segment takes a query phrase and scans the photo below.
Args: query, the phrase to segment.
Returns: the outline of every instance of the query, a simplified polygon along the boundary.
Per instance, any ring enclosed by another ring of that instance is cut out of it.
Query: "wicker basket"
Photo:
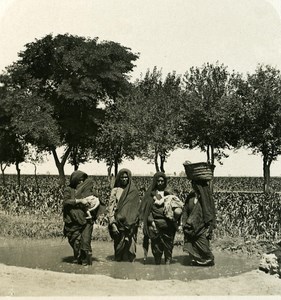
[[[213,175],[213,170],[215,166],[204,162],[194,163],[186,162],[182,165],[184,165],[186,175],[189,180],[204,180],[208,181],[212,179]]]

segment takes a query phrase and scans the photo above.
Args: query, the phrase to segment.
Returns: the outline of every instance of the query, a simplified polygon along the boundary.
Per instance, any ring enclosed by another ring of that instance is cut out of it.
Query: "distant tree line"
[[[117,173],[119,164],[125,159],[141,158],[154,163],[156,171],[165,171],[165,163],[170,153],[177,148],[199,149],[206,153],[206,161],[213,164],[227,157],[225,150],[246,147],[263,158],[264,191],[270,191],[270,167],[272,162],[277,159],[281,149],[281,78],[279,70],[269,65],[258,65],[254,73],[244,75],[235,71],[229,71],[226,66],[217,62],[215,64],[207,63],[199,67],[193,66],[181,76],[171,71],[164,78],[161,71],[155,67],[133,82],[129,79],[139,55],[130,49],[112,41],[99,42],[97,38],[91,39],[67,34],[54,36],[50,34],[25,45],[25,50],[18,54],[18,60],[6,68],[0,77],[0,163],[3,181],[6,166],[15,164],[20,185],[20,164],[25,161],[34,164],[36,173],[36,163],[42,163],[45,153],[52,153],[62,184],[65,183],[64,165],[69,162],[75,170],[82,164],[91,160],[104,161],[108,167],[108,174]],[[59,158],[58,149],[64,149],[63,155]]]

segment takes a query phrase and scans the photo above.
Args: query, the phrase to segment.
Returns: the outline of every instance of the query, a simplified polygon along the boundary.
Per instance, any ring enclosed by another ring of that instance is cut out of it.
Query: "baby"
[[[86,215],[86,219],[91,219],[92,217],[92,212],[94,212],[98,207],[100,203],[99,199],[98,198],[93,191],[93,183],[91,179],[87,178],[85,181],[78,185],[76,193],[76,198],[79,199],[84,198],[87,200],[87,204],[84,206],[83,207],[85,210]]]
[[[164,213],[167,218],[172,220],[174,221],[178,221],[182,213],[183,208],[183,204],[179,198],[177,196],[173,195],[169,195],[162,197],[160,196],[162,195],[157,195],[153,197],[155,205],[160,206],[164,205]]]
[[[91,195],[87,197],[84,198],[87,200],[86,209],[86,219],[91,219],[92,217],[92,216],[91,212],[95,210],[99,205],[100,203],[98,198],[93,195]]]

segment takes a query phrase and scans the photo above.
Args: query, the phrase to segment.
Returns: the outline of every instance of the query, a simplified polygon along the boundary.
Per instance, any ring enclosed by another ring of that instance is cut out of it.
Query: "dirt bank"
[[[0,264],[0,296],[144,296],[209,295],[280,295],[281,291],[281,283],[280,279],[256,270],[232,277],[184,282],[176,280],[159,281],[133,280],[127,280],[115,279],[101,275],[67,274],[49,271],[37,270],[11,266]]]

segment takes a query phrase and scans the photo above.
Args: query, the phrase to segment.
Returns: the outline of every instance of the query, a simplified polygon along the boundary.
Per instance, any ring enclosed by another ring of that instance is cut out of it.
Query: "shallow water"
[[[162,261],[162,265],[156,266],[150,250],[148,257],[147,263],[143,265],[143,254],[142,247],[138,244],[137,253],[137,257],[135,263],[123,262],[115,262],[113,259],[113,244],[109,242],[92,241],[93,255],[93,265],[86,267],[72,263],[72,251],[66,240],[49,240],[39,241],[25,240],[21,241],[15,240],[8,240],[0,246],[0,262],[9,265],[25,267],[36,269],[50,270],[59,272],[85,274],[94,274],[110,276],[114,278],[142,280],[158,280],[175,279],[185,281],[197,279],[206,279],[230,276],[234,276],[257,268],[257,259],[252,259],[242,256],[221,252],[214,251],[216,265],[212,267],[198,267],[190,265],[190,260],[187,254],[182,251],[182,247],[174,247],[173,260],[171,265],[166,266]]]

